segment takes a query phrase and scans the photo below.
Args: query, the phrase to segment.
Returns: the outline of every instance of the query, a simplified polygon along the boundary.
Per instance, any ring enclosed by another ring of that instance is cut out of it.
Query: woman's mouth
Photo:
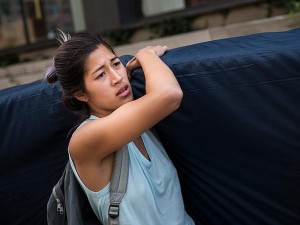
[[[129,86],[128,85],[124,85],[118,92],[116,95],[117,96],[121,97],[125,97],[130,93]]]

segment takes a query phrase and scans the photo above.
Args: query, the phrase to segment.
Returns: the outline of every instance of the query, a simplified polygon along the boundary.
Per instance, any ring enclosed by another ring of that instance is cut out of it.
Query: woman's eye
[[[118,62],[116,62],[112,65],[115,67],[119,66],[121,64],[118,60]]]
[[[105,73],[103,72],[99,74],[96,78],[96,79],[100,79],[100,78],[104,77]]]

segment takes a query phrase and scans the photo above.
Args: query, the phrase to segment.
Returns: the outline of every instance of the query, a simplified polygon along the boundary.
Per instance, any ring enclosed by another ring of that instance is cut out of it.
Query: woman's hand
[[[140,55],[144,52],[148,52],[156,55],[156,56],[160,57],[166,52],[168,48],[167,46],[162,46],[158,45],[156,46],[148,46],[144,48],[139,50],[137,54],[126,64],[126,68],[127,74],[130,80],[131,78],[131,74],[134,69],[141,67],[141,66],[138,59],[138,55]]]
[[[137,56],[140,52],[149,51],[147,52],[152,52],[159,57],[163,55],[166,51],[169,48],[166,46],[156,45],[158,46],[148,46],[138,51]]]
[[[131,74],[133,70],[140,67],[140,65],[135,56],[126,64],[126,69],[127,75],[129,79],[130,81],[131,79]]]

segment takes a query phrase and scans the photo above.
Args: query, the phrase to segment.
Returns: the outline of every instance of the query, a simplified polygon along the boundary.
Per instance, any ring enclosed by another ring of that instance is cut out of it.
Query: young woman
[[[72,168],[78,180],[86,194],[93,209],[102,224],[107,224],[108,218],[109,196],[109,186],[113,167],[114,153],[124,145],[128,145],[128,149],[130,158],[127,191],[121,203],[119,220],[121,225],[130,224],[146,225],[150,224],[175,225],[195,224],[185,211],[177,172],[162,146],[148,130],[179,107],[182,97],[182,91],[172,71],[164,64],[160,58],[167,50],[167,46],[149,46],[139,50],[133,59],[124,67],[110,45],[97,35],[85,33],[78,34],[71,37],[61,32],[61,44],[54,58],[54,69],[47,76],[48,82],[52,83],[58,80],[62,87],[63,101],[68,108],[75,111],[81,111],[88,121],[81,124],[73,134],[69,143],[69,151]],[[146,94],[141,98],[134,100],[128,76],[131,70],[141,66],[145,75],[146,83]]]

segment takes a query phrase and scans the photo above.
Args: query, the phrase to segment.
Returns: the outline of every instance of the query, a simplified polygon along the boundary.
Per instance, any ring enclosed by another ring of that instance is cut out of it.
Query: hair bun
[[[47,68],[45,76],[46,76],[46,78],[47,82],[51,84],[57,81],[58,79],[56,72],[56,70],[54,66],[51,66]]]

